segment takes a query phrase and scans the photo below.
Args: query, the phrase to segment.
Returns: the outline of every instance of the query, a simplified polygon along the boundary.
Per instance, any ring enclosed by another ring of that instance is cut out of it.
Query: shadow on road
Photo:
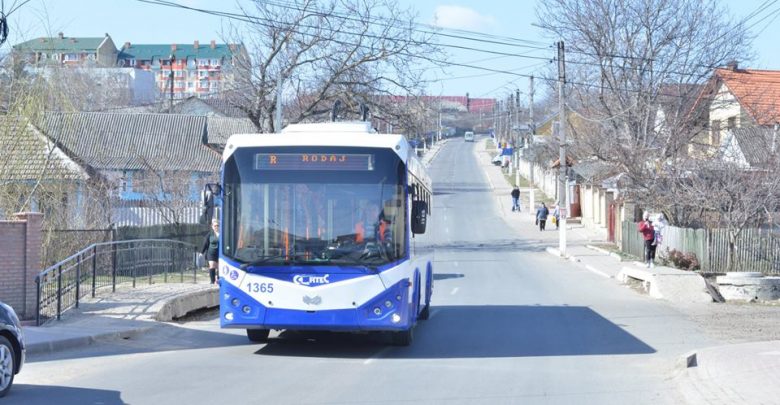
[[[117,405],[126,403],[121,398],[121,393],[117,391],[74,387],[54,386],[23,384],[16,384],[12,388],[8,395],[1,401],[5,405],[18,404],[31,405],[38,404],[47,405],[52,404],[63,405],[72,404],[76,405],[87,404]]]
[[[654,349],[589,308],[569,306],[444,306],[432,308],[433,312],[430,320],[419,323],[415,330],[415,340],[410,347],[393,347],[381,357],[403,359],[436,358],[538,357],[547,356],[628,355],[656,353]],[[257,351],[261,355],[281,356],[343,358],[369,358],[387,343],[383,336],[319,332],[305,333],[300,332],[282,335]]]

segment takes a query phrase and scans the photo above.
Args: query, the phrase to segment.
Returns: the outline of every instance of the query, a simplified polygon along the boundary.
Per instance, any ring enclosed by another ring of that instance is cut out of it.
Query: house
[[[47,221],[58,226],[82,226],[88,218],[78,214],[80,199],[89,183],[96,180],[96,174],[70,157],[25,118],[18,116],[0,115],[0,143],[3,149],[3,159],[0,159],[0,217],[7,217],[19,211],[43,212]]]
[[[61,31],[57,37],[42,37],[23,42],[13,46],[13,54],[22,61],[39,66],[49,65],[62,66],[75,66],[86,65],[104,67],[112,67],[116,66],[118,51],[110,35],[106,33],[104,37],[66,37]]]
[[[736,63],[732,63],[726,68],[715,69],[712,77],[699,95],[694,107],[705,106],[704,121],[709,124],[697,137],[698,149],[691,152],[704,152],[709,155],[714,155],[723,145],[727,132],[738,128],[755,127],[770,128],[780,121],[780,71],[774,70],[740,69]]]
[[[114,225],[147,225],[164,222],[197,222],[199,212],[198,199],[204,183],[217,180],[221,159],[220,152],[226,139],[234,132],[256,132],[249,121],[225,117],[211,117],[174,114],[93,113],[48,113],[39,125],[40,131],[69,157],[90,171],[98,174],[105,184],[104,188],[111,208],[109,222]]]

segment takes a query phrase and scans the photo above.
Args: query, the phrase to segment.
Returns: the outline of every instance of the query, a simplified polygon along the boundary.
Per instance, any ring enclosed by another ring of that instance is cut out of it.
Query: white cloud
[[[476,11],[467,7],[455,5],[441,5],[436,7],[434,14],[434,24],[443,28],[448,28],[485,31],[494,27],[496,23],[496,19],[492,16],[488,15],[483,15]]]

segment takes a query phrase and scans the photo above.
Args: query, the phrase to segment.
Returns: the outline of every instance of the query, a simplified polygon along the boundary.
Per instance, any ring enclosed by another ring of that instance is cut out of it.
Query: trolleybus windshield
[[[386,149],[354,148],[292,147],[258,148],[238,148],[225,164],[223,183],[224,187],[222,244],[223,255],[240,263],[247,269],[266,266],[294,265],[332,265],[373,268],[400,260],[406,255],[406,204],[404,191],[405,167],[396,154]]]

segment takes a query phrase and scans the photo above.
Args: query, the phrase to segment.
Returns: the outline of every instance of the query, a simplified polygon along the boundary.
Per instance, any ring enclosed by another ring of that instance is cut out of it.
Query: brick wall
[[[44,217],[39,213],[20,213],[15,215],[15,220],[0,221],[0,300],[12,306],[21,318],[30,319],[35,316],[36,306],[36,292],[35,277],[41,270],[42,221]]]

